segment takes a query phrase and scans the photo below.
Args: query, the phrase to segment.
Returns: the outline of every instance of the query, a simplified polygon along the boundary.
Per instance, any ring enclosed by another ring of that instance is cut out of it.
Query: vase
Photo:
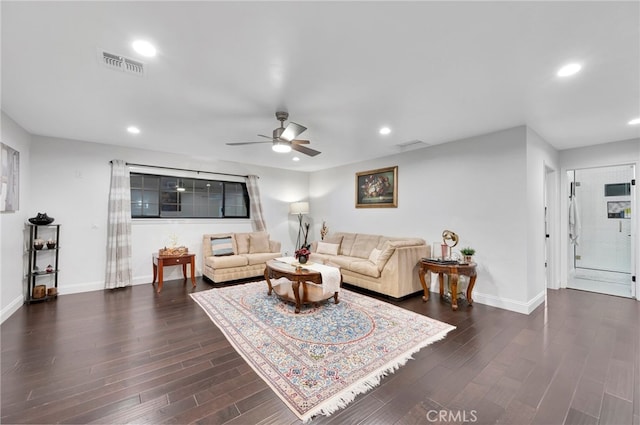
[[[54,221],[54,217],[50,217],[45,213],[38,213],[36,217],[30,218],[27,220],[31,223],[37,225],[46,225],[50,224]]]
[[[464,255],[464,262],[470,264],[474,261],[473,260],[472,255]]]
[[[301,264],[303,264],[307,263],[308,259],[309,258],[305,255],[300,255],[298,258],[298,262]]]

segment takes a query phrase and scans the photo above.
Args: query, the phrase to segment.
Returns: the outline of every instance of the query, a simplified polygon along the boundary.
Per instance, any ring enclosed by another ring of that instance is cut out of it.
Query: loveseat
[[[203,276],[216,283],[224,282],[263,275],[267,261],[282,256],[280,242],[270,240],[267,232],[250,232],[248,233],[231,233],[209,234],[203,235],[202,249],[203,267],[202,265]]]
[[[404,238],[354,233],[337,232],[326,236],[323,241],[316,241],[311,244],[311,250],[310,261],[322,263],[331,263],[340,266],[344,282],[359,287],[395,298],[401,298],[422,290],[418,272],[420,259],[430,255],[430,248],[422,238]],[[430,285],[430,273],[425,277]]]

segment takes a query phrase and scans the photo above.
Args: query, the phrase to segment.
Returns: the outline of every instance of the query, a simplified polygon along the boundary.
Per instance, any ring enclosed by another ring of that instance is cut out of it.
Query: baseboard
[[[105,281],[95,281],[93,282],[89,282],[73,285],[66,285],[59,287],[59,295],[64,295],[80,293],[106,289],[105,288]],[[153,277],[151,275],[147,276],[137,277],[133,279],[132,285],[150,284]]]
[[[474,303],[478,303],[494,307],[500,308],[519,313],[528,315],[544,302],[546,293],[545,290],[527,302],[523,302],[506,298],[502,298],[487,294],[479,293],[474,291],[473,296]]]
[[[0,313],[0,323],[2,323],[7,319],[14,313],[23,305],[24,301],[23,297],[19,296],[12,301],[5,307],[4,307]]]

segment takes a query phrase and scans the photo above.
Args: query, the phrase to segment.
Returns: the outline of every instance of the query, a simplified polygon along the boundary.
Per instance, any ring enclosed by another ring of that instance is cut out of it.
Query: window
[[[249,218],[249,199],[246,184],[242,182],[230,182],[136,173],[130,173],[131,197],[131,212],[132,218]]]
[[[614,196],[630,196],[631,192],[630,183],[617,183],[613,184],[604,184],[605,192],[605,197]]]

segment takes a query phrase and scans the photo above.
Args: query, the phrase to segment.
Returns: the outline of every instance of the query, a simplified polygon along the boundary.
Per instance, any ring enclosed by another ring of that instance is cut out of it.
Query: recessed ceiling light
[[[391,129],[388,127],[382,127],[381,129],[380,127],[379,133],[382,135],[387,135],[391,133]]]
[[[557,75],[557,76],[562,77],[570,76],[575,74],[580,71],[582,67],[580,64],[576,63],[572,63],[564,66],[558,70]]]
[[[146,41],[142,40],[137,40],[132,43],[132,46],[136,52],[146,57],[152,57],[156,55],[156,48],[150,43]]]
[[[138,134],[140,133],[140,129],[134,126],[129,126],[128,128],[127,126],[127,131],[132,134]]]
[[[295,156],[291,159],[294,161],[300,161],[300,158],[296,156]]]
[[[633,119],[628,122],[629,125],[636,125],[640,124],[640,117],[638,118]]]

